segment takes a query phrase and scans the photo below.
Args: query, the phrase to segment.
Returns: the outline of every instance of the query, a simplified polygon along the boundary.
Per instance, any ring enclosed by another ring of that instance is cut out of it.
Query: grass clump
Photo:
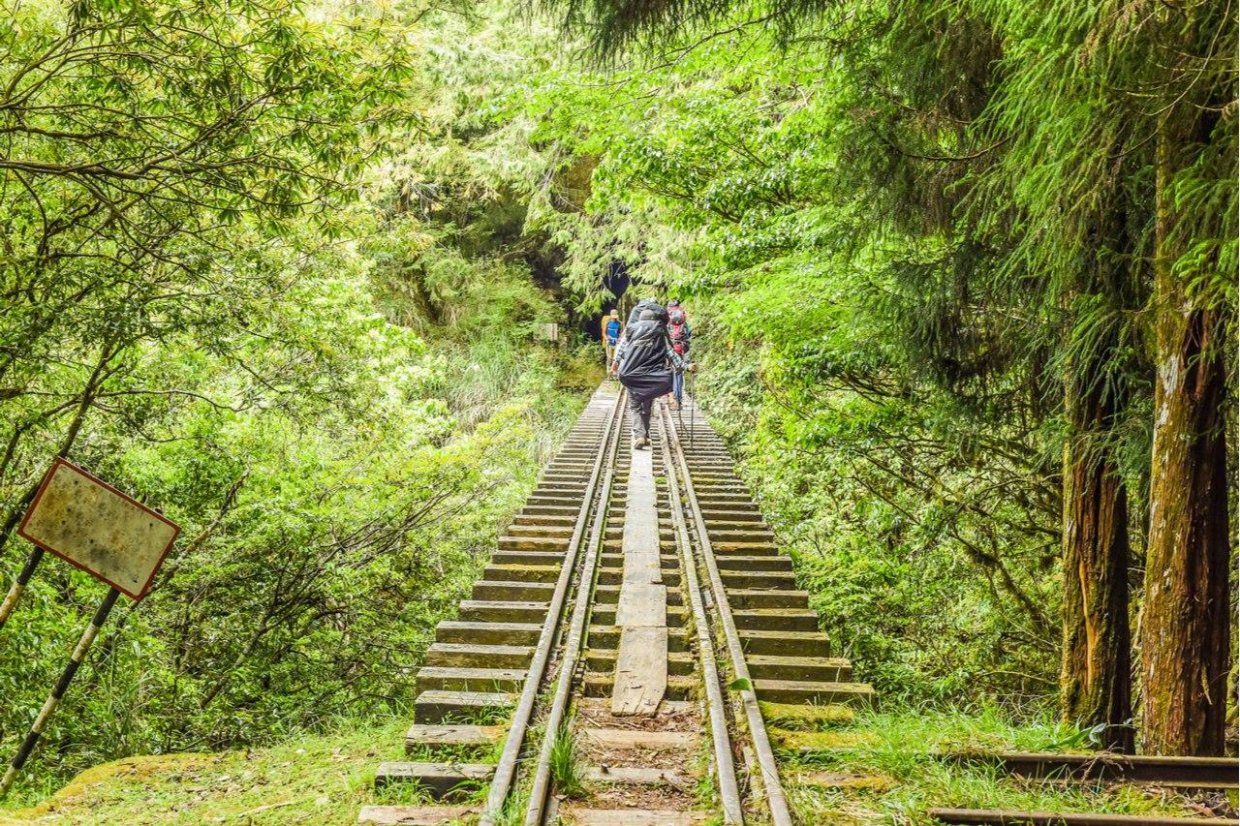
[[[524,784],[512,792],[505,800],[495,819],[496,826],[523,826],[530,801],[530,792],[528,784]]]
[[[584,793],[584,777],[577,756],[576,741],[572,728],[572,720],[564,720],[556,732],[550,755],[550,766],[556,789],[561,794],[569,798],[581,797]]]

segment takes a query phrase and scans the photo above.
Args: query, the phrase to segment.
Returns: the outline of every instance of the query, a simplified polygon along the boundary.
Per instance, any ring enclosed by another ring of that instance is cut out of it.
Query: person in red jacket
[[[668,306],[668,333],[673,349],[683,360],[688,361],[689,356],[691,332],[685,312],[677,300],[671,300]],[[683,401],[684,375],[683,370],[674,370],[672,391],[674,399],[675,409],[679,409]]]

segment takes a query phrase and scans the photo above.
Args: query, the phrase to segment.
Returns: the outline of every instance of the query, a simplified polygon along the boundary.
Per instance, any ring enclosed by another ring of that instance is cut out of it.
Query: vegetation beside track
[[[378,760],[398,758],[402,751],[403,722],[370,722],[355,720],[323,734],[301,735],[269,747],[214,752],[140,756],[104,763],[83,772],[62,788],[28,808],[0,810],[0,824],[28,823],[36,820],[80,826],[230,823],[246,823],[258,826],[298,823],[316,826],[341,826],[356,823],[358,807],[374,799],[373,776]]]
[[[996,709],[978,709],[947,713],[909,709],[904,711],[831,716],[828,721],[772,731],[786,769],[791,803],[807,823],[925,822],[923,812],[930,805],[1148,814],[1201,814],[1195,806],[1210,802],[1163,790],[1101,785],[1066,788],[1053,782],[1008,780],[982,768],[967,769],[934,758],[935,753],[967,749],[1076,751],[1088,735],[1048,720],[1013,726]],[[145,756],[105,763],[88,770],[35,806],[0,811],[0,824],[7,826],[56,815],[50,822],[70,826],[242,823],[264,826],[302,823],[315,826],[354,824],[359,806],[380,802],[401,803],[411,799],[399,787],[377,793],[371,785],[376,765],[382,760],[403,759],[402,739],[407,720],[368,722],[358,720],[321,734],[298,736],[272,746],[223,752]]]
[[[924,812],[934,806],[1060,812],[1090,812],[1139,815],[1197,816],[1234,809],[1236,801],[1220,794],[1194,794],[1158,788],[1106,783],[1067,785],[1048,780],[1023,780],[1006,777],[988,766],[967,767],[940,758],[942,754],[975,751],[1087,752],[1089,733],[1066,726],[1047,716],[1014,726],[1007,712],[989,706],[948,712],[911,708],[893,712],[862,712],[850,721],[844,718],[794,729],[773,729],[772,736],[779,745],[790,800],[805,823],[882,823],[931,824]]]
[[[1166,5],[1118,0],[887,2],[545,0],[613,71],[591,84],[552,75],[534,105],[545,138],[596,164],[585,215],[567,213],[560,224],[574,242],[566,270],[584,286],[598,288],[596,250],[631,263],[633,275],[692,306],[703,390],[754,466],[828,623],[884,690],[915,701],[962,703],[983,694],[1018,709],[1040,699],[1121,750],[1220,755],[1235,717],[1235,517],[1237,250],[1236,8],[1202,0]]]

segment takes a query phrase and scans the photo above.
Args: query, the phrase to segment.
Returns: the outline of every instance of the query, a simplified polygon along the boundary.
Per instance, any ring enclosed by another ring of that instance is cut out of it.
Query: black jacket
[[[625,340],[615,358],[619,364],[618,377],[634,397],[641,399],[655,398],[670,392],[672,385],[673,369],[684,369],[685,363],[674,351],[669,340],[665,324],[657,320],[645,320],[631,324],[626,331]]]

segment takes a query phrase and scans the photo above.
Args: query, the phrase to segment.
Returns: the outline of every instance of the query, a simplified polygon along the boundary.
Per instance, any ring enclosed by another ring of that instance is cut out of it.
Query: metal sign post
[[[181,528],[155,511],[62,458],[57,458],[45,477],[17,533],[37,546],[0,609],[0,626],[10,613],[45,550],[50,552],[111,586],[76,646],[54,689],[46,700],[0,784],[0,798],[4,798],[32,751],[121,593],[138,602],[146,594]]]
[[[41,560],[45,551],[40,547],[36,546],[28,558],[24,566],[0,605],[0,629],[2,629],[8,618],[13,612],[20,597]]]
[[[99,606],[90,624],[83,633],[56,685],[42,707],[31,728],[0,783],[0,799],[6,796],[17,775],[33,751],[49,719],[62,700],[85,655],[108,616],[120,593],[116,588],[111,588]]]

